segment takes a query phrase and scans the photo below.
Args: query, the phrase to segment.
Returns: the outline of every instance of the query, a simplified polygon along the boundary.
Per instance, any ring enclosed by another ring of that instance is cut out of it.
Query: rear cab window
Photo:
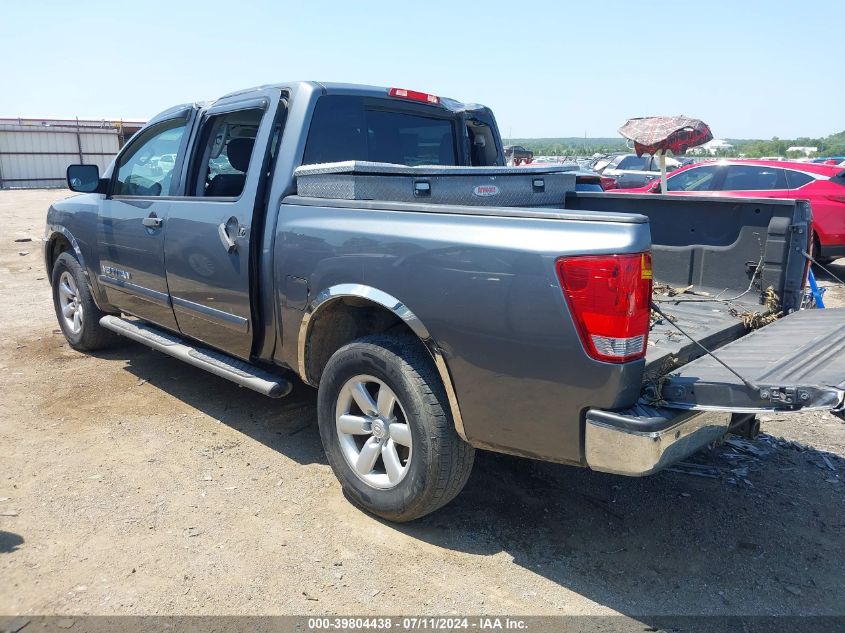
[[[432,107],[397,103],[393,100],[341,95],[328,95],[320,98],[317,102],[306,142],[303,164],[312,164],[353,160],[392,163],[412,166],[425,165],[458,165],[459,119],[451,112]]]

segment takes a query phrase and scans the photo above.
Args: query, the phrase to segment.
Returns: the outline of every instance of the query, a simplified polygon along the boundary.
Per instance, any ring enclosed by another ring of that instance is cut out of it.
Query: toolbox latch
[[[429,181],[419,180],[414,182],[414,197],[431,197],[431,186]]]

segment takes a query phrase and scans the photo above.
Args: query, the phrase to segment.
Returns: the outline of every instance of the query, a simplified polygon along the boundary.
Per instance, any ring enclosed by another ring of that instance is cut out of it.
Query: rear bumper
[[[698,411],[683,411],[639,406],[621,413],[592,409],[587,412],[585,431],[585,458],[588,466],[594,470],[629,476],[642,476],[657,472],[684,458],[727,433],[731,427],[732,414],[728,412]]]
[[[836,258],[845,257],[845,244],[834,244],[830,245],[822,245],[820,251],[821,249],[821,256],[827,258],[835,259]]]

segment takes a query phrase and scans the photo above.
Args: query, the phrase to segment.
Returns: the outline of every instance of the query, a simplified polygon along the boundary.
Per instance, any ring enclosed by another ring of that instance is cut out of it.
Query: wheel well
[[[318,384],[323,370],[331,356],[340,348],[350,342],[367,335],[390,332],[405,333],[416,336],[412,329],[394,313],[383,306],[355,297],[344,297],[335,300],[321,307],[314,315],[309,324],[308,336],[305,346],[305,380],[314,385]]]
[[[57,258],[64,252],[68,251],[73,252],[70,242],[63,234],[55,234],[50,240],[47,245],[46,252],[47,256],[46,257],[48,279],[52,279],[52,271]]]

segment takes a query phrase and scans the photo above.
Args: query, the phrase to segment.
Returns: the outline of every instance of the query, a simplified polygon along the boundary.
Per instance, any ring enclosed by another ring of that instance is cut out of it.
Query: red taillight
[[[619,363],[642,358],[645,354],[649,328],[652,287],[651,253],[637,253],[628,255],[575,256],[559,258],[556,263],[557,272],[570,310],[586,351],[590,357],[602,361]]]
[[[617,184],[615,179],[610,177],[604,176],[600,176],[600,182],[601,186],[604,191],[615,189],[617,188]]]
[[[411,90],[396,88],[389,88],[389,96],[428,103],[437,105],[440,104],[440,99],[438,96]]]

